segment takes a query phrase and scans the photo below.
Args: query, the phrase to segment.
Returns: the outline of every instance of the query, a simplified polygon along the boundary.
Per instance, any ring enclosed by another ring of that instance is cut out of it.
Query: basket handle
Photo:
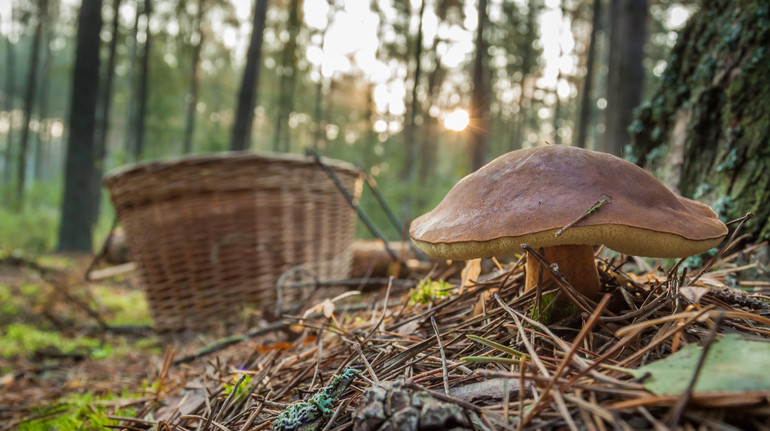
[[[341,182],[339,178],[333,170],[321,160],[319,153],[313,148],[307,147],[305,150],[307,156],[313,157],[315,161],[327,174],[368,229],[373,235],[382,241],[387,252],[394,261],[401,261],[400,257],[389,247],[387,239],[384,236],[362,209],[356,204],[354,198]],[[390,220],[403,237],[406,235],[406,229],[401,224],[379,191],[373,178],[365,171],[362,168],[358,167],[366,182],[369,187],[373,192],[379,204],[386,212]],[[428,260],[427,256],[420,250],[415,247],[410,241],[407,242],[414,251],[419,260],[424,261]]]
[[[88,282],[93,282],[108,278],[135,270],[136,266],[136,262],[129,262],[112,266],[98,270],[95,269],[98,263],[104,258],[112,243],[115,230],[118,224],[118,217],[115,215],[108,234],[99,250],[94,256],[84,275],[84,280]]]
[[[382,241],[387,252],[394,261],[398,261],[399,259],[398,255],[388,246],[388,243],[384,236],[371,220],[355,202],[354,198],[342,183],[338,177],[331,168],[322,161],[318,153],[314,150],[310,148],[306,148],[306,155],[313,157],[315,161],[327,174],[350,205],[356,212],[359,217],[373,235]]]

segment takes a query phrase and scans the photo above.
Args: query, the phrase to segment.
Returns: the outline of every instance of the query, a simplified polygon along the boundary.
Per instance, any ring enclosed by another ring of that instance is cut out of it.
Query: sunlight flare
[[[469,124],[469,114],[466,110],[462,109],[457,109],[445,117],[444,123],[445,127],[450,130],[458,132],[464,130]]]

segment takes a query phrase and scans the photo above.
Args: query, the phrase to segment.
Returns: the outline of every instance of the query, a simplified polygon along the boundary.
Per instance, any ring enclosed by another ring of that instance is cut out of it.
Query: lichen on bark
[[[739,218],[751,210],[756,215],[745,227],[757,239],[770,239],[770,6],[766,1],[750,0],[704,0],[681,32],[668,60],[668,65],[654,97],[637,108],[634,121],[629,128],[632,140],[626,155],[638,164],[654,171],[663,177],[667,184],[684,195],[710,203],[723,220]]]

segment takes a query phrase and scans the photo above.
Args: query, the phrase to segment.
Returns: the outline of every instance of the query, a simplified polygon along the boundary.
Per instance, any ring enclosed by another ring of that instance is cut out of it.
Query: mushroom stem
[[[596,297],[600,294],[601,284],[594,260],[593,246],[588,245],[559,245],[544,248],[545,258],[550,262],[558,265],[558,269],[575,289],[584,295],[590,297]],[[540,264],[536,259],[528,257],[526,261],[526,278],[525,291],[537,287]],[[544,269],[542,279],[545,287],[554,282],[549,271]]]

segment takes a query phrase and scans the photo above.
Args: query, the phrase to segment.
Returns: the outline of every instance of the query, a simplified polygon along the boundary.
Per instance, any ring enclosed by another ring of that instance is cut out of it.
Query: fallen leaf
[[[461,273],[462,283],[462,289],[469,287],[475,283],[479,276],[481,272],[481,258],[477,259],[473,259],[467,261],[465,266]]]
[[[0,386],[4,387],[8,387],[12,385],[13,384],[15,380],[14,373],[11,372],[0,376]]]
[[[710,291],[709,288],[693,286],[687,286],[680,289],[680,294],[689,301],[694,304],[698,304],[704,295]]]
[[[728,334],[721,337],[714,342],[708,353],[693,390],[694,394],[710,392],[741,393],[755,391],[770,391],[770,373],[766,373],[770,366],[770,342],[747,340],[735,334]],[[664,359],[656,361],[629,372],[637,378],[650,374],[642,383],[647,390],[657,395],[679,395],[683,394],[692,378],[698,361],[704,348],[696,344],[691,344]]]

